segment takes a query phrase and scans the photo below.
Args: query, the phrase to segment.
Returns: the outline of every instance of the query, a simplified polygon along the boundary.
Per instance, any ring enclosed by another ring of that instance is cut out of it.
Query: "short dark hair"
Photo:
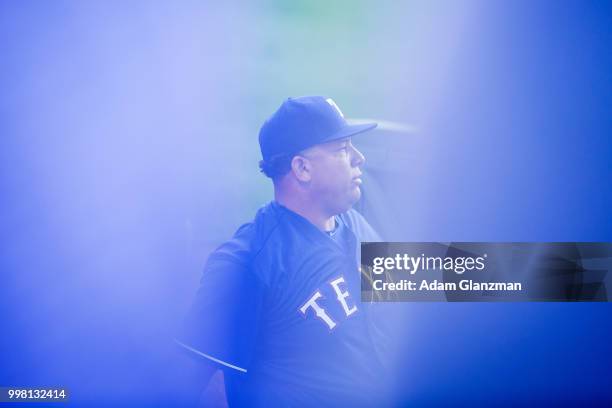
[[[291,169],[291,164],[292,160],[295,155],[281,154],[283,155],[279,155],[273,156],[267,160],[261,160],[259,163],[260,171],[270,178],[275,180],[283,176],[288,173]]]

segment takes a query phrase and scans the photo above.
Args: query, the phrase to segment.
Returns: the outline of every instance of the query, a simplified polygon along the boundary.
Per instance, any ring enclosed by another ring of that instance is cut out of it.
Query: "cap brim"
[[[319,143],[325,143],[345,138],[359,134],[373,129],[377,127],[378,123],[367,123],[363,124],[347,125],[339,131],[325,139]]]

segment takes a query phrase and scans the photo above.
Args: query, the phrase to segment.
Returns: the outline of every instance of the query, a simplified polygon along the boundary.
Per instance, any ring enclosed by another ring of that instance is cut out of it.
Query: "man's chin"
[[[342,197],[343,198],[337,197],[335,198],[332,205],[330,207],[332,210],[333,214],[340,214],[345,212],[351,209],[354,204],[358,202],[361,197],[361,191],[359,187],[355,186]]]
[[[359,186],[355,186],[353,190],[351,192],[351,206],[358,202],[361,197],[361,191]]]

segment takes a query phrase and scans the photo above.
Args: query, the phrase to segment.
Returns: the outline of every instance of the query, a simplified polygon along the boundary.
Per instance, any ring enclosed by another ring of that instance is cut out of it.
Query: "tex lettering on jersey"
[[[337,320],[334,320],[328,311],[321,305],[319,301],[323,296],[322,291],[330,288],[318,288],[311,297],[307,299],[299,309],[299,310],[305,317],[312,315],[317,318],[331,330],[332,330],[338,325]],[[346,318],[352,315],[358,311],[357,305],[353,300],[351,295],[348,290],[344,276],[342,275],[333,279],[329,282],[329,285],[334,294],[337,301],[341,306]]]

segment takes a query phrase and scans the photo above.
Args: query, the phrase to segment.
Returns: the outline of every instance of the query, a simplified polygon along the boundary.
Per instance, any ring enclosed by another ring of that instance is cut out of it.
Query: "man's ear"
[[[308,182],[311,180],[311,176],[312,166],[310,162],[307,158],[300,156],[294,156],[291,162],[291,170],[299,182]]]

